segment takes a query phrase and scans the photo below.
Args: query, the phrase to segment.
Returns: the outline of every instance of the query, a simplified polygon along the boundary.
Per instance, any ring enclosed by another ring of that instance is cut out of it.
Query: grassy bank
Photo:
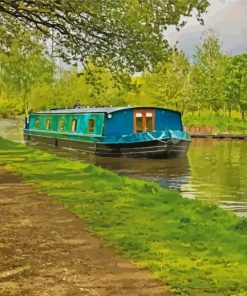
[[[188,113],[183,116],[183,122],[187,129],[191,129],[192,132],[196,132],[195,128],[201,128],[202,131],[205,130],[205,133],[215,132],[222,133],[230,133],[247,134],[247,120],[242,120],[235,116],[231,117],[218,114],[218,115],[215,114],[211,115],[207,113],[202,113],[199,117],[197,113],[193,115],[189,113]],[[199,131],[197,130],[198,133],[200,133],[200,129]]]
[[[62,203],[81,218],[88,222],[90,230],[103,237],[126,257],[135,261],[138,266],[147,268],[153,272],[156,277],[167,283],[175,295],[246,295],[247,285],[247,220],[208,204],[204,204],[200,201],[183,199],[179,193],[160,188],[157,184],[121,177],[113,173],[91,165],[65,159],[19,144],[0,139],[0,162],[8,169],[21,176],[26,182],[35,184],[37,188],[53,196],[58,203]]]

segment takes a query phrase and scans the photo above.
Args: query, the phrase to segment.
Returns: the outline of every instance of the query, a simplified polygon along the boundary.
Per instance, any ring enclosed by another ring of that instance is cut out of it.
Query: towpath
[[[88,232],[85,224],[74,215],[59,205],[54,204],[51,198],[39,193],[30,185],[22,182],[0,166],[0,296],[20,295],[31,296],[71,296],[78,295],[97,296],[112,295],[117,296],[126,295],[130,296],[147,295],[164,296],[168,295],[161,282],[151,280],[151,274],[146,271],[140,270],[131,263],[125,260],[113,249],[107,246],[105,242],[96,236]]]

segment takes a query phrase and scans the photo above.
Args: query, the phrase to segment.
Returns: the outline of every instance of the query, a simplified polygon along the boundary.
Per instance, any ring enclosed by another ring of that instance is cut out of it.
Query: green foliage
[[[247,54],[242,54],[228,59],[228,64],[226,68],[226,72],[225,74],[227,79],[226,92],[227,101],[229,105],[236,104],[240,109],[242,116],[243,121],[245,118],[245,113],[247,109]]]
[[[88,77],[88,72],[85,68],[79,75],[75,72],[77,71],[65,72],[64,74],[53,86],[51,95],[52,99],[51,104],[46,107],[65,107],[69,108],[74,105],[75,101],[79,99],[83,106],[106,106],[113,105],[117,106],[126,104],[124,99],[123,94],[128,92],[128,84],[116,85],[116,82],[112,74],[105,68],[91,64],[90,65],[90,74]]]
[[[144,88],[145,94],[149,99],[155,106],[171,107],[181,111],[185,110],[185,105],[189,102],[190,86],[190,75],[191,67],[187,58],[183,54],[176,51],[173,51],[169,58],[165,61],[157,65],[153,73],[144,73],[142,77],[143,82],[141,87]]]
[[[164,32],[168,25],[174,25],[181,29],[185,22],[181,19],[191,16],[192,12],[196,14],[199,21],[201,21],[201,15],[209,5],[208,0],[182,0],[171,3],[170,1],[150,0],[141,1],[137,0],[120,0],[116,1],[108,0],[86,0],[82,1],[74,0],[65,0],[61,1],[53,0],[26,1],[20,0],[15,1],[0,1],[0,21],[7,29],[14,21],[30,29],[41,32],[44,38],[52,38],[56,44],[56,52],[66,61],[80,61],[84,66],[89,58],[101,64],[106,66],[116,73],[124,69],[129,69],[132,73],[135,71],[141,71],[145,68],[151,68],[167,55],[168,43],[164,38]]]
[[[3,92],[0,96],[0,117],[1,115],[4,119],[5,118],[12,116],[16,116],[14,115],[19,114],[23,113],[24,107],[24,105],[21,99],[17,98],[7,99],[4,94]]]
[[[6,113],[24,113],[24,110],[29,108],[29,97],[33,87],[34,88],[40,83],[48,85],[53,81],[53,65],[44,55],[42,46],[37,41],[33,40],[28,32],[20,29],[18,32],[14,31],[14,38],[8,38],[8,34],[3,34],[0,38],[1,42],[0,51],[0,86],[1,84],[0,95],[1,99],[0,103],[2,107],[0,114],[4,115]]]
[[[192,79],[191,78],[192,83],[193,95],[198,100],[194,103],[197,103],[198,108],[205,108],[209,109],[212,108],[212,110],[217,111],[222,108],[224,101],[224,76],[225,58],[222,52],[221,48],[221,44],[218,36],[213,30],[209,30],[206,34],[205,40],[203,42],[201,46],[197,46],[195,56],[195,64],[191,73]]]
[[[63,159],[20,144],[15,144],[0,138],[0,161],[7,168],[18,174],[25,181],[39,186],[38,188],[55,197],[57,202],[63,204],[80,217],[88,222],[90,230],[100,235],[121,252],[125,257],[133,260],[138,266],[147,268],[153,272],[155,277],[167,283],[174,295],[243,295],[247,288],[247,244],[246,223],[244,218],[240,218],[213,205],[196,200],[183,199],[178,192],[161,189],[157,184],[121,177],[115,174],[85,163]]]
[[[211,114],[208,112],[201,112],[200,116],[196,116],[190,112],[186,112],[183,118],[183,122],[185,126],[189,129],[198,128],[206,128],[209,130],[211,130],[216,133],[231,133],[246,134],[247,132],[247,120],[242,120],[238,118],[236,118],[236,113],[238,117],[238,115],[235,111],[235,116],[230,117],[221,113]]]

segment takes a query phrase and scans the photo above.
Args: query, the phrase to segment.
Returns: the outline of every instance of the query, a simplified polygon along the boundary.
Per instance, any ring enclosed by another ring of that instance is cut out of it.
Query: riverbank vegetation
[[[174,295],[188,295],[192,296],[209,295],[244,295],[247,288],[247,226],[246,219],[237,217],[232,213],[223,210],[214,205],[195,200],[183,199],[178,192],[166,190],[153,183],[121,177],[112,172],[101,169],[90,164],[82,163],[61,158],[23,145],[0,139],[0,163],[7,169],[18,175],[24,181],[33,184],[35,189],[52,196],[56,202],[62,204],[88,223],[89,230],[99,235],[123,254],[127,258],[133,260],[140,268],[147,268],[152,271],[155,277],[167,283]]]
[[[205,110],[200,116],[196,116],[193,112],[186,112],[183,117],[183,122],[186,128],[192,133],[199,134],[204,134],[225,133],[234,134],[232,133],[241,134],[247,134],[247,120],[242,120],[239,116],[239,112],[233,112],[230,118],[228,115],[220,113],[211,113]]]

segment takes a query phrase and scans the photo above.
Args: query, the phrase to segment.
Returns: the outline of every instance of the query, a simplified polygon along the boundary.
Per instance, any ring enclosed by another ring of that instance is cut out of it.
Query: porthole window
[[[75,132],[77,127],[77,120],[75,119],[72,120],[71,131],[74,132]]]
[[[51,119],[47,119],[46,124],[46,129],[49,130],[51,129]]]
[[[39,118],[36,118],[35,121],[34,126],[35,128],[39,128]]]
[[[63,131],[64,129],[65,123],[64,119],[60,119],[59,122],[58,127],[58,131]]]
[[[88,131],[89,133],[93,133],[95,129],[95,119],[89,119],[88,126]]]

